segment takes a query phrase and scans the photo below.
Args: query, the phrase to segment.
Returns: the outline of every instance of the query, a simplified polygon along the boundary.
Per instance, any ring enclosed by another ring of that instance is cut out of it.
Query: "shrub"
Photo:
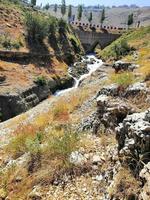
[[[38,85],[41,86],[45,86],[47,84],[47,80],[45,76],[38,76],[34,82]]]
[[[10,50],[14,48],[15,49],[19,50],[20,47],[23,46],[22,42],[19,40],[10,40],[12,39],[8,36],[10,35],[5,34],[7,35],[0,36],[0,45],[6,49],[9,49]]]
[[[56,19],[54,17],[50,17],[48,23],[48,27],[49,39],[51,38],[49,37],[54,37],[55,36],[58,24]]]
[[[127,40],[121,40],[121,41],[113,45],[115,46],[112,47],[112,51],[114,51],[116,59],[118,59],[122,56],[126,55],[130,52],[131,48],[130,47],[126,41]]]
[[[28,39],[31,42],[42,42],[45,37],[47,36],[48,28],[48,20],[43,16],[39,14],[27,13],[25,17],[25,21],[27,29]]]
[[[67,29],[67,24],[63,19],[59,19],[58,22],[59,33],[62,34],[60,33],[65,33]]]
[[[46,150],[49,152],[51,157],[57,157],[61,159],[66,163],[68,160],[69,155],[74,151],[77,150],[79,141],[79,137],[77,133],[71,131],[71,129],[67,128],[62,135],[58,137],[59,136],[53,135],[53,137],[50,137],[49,142],[48,140],[48,145]]]

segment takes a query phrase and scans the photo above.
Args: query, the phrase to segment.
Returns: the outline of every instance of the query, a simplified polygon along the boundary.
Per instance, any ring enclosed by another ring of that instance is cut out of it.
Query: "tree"
[[[91,22],[93,17],[92,12],[90,12],[90,14],[88,18],[88,21]]]
[[[32,12],[28,13],[27,13],[25,17],[26,28],[27,30],[28,41],[32,43],[38,42],[38,43],[42,42],[45,37],[47,36],[48,30],[48,22],[46,18],[41,15],[36,13],[30,13]]]
[[[57,10],[57,4],[55,4],[54,7],[54,11],[56,14]]]
[[[73,6],[69,5],[68,10],[68,18],[70,19],[72,15],[72,7]]]
[[[47,10],[49,10],[50,6],[49,3],[47,3],[44,8]]]
[[[36,0],[31,0],[31,4],[34,6],[36,6]]]
[[[128,15],[128,26],[133,24],[133,12],[132,14]]]
[[[62,0],[61,11],[62,16],[64,16],[66,12],[66,5],[65,0]]]
[[[82,16],[83,9],[81,4],[80,6],[79,4],[78,9],[78,16],[77,17],[79,21],[81,20]]]
[[[103,24],[103,22],[105,19],[105,9],[103,8],[101,16],[101,24]]]

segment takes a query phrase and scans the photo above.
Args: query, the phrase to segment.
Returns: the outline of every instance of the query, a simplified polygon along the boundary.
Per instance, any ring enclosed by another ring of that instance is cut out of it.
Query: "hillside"
[[[150,25],[150,8],[148,7],[131,8],[121,7],[117,7],[113,8],[105,8],[105,19],[103,23],[104,26],[124,27],[126,28],[127,26],[128,15],[132,13],[133,13],[134,18],[134,22],[132,26],[130,27],[135,27],[137,26],[137,22],[140,21],[140,26],[146,26]],[[98,10],[84,8],[82,17],[81,22],[88,23],[88,18],[91,11],[93,14],[93,18],[92,23],[95,24],[100,24],[102,9],[96,9]],[[61,17],[60,6],[55,14],[54,10],[54,6],[51,6],[49,10],[50,14],[59,18]],[[77,7],[73,7],[72,10],[72,15],[75,15],[75,20],[77,20]],[[67,11],[65,17],[67,20]]]
[[[72,80],[68,76],[68,67],[74,60],[78,59],[83,52],[83,49],[77,37],[69,26],[63,21],[42,13],[31,8],[18,4],[11,3],[10,1],[5,1],[1,0],[0,3],[0,72],[0,108],[3,121],[32,107],[58,89],[68,86],[68,87],[72,84]],[[9,105],[12,112],[12,114],[7,114],[8,110],[8,102],[12,101],[12,105]],[[15,101],[20,102],[15,111],[14,109]],[[25,98],[27,98],[30,93],[29,102],[26,102]],[[40,42],[40,34],[42,38]]]

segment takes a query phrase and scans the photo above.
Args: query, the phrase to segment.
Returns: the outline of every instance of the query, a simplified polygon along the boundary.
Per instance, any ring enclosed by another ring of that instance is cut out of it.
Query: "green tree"
[[[133,24],[133,12],[132,14],[128,15],[128,26]]]
[[[36,0],[31,0],[31,4],[34,6],[36,6]]]
[[[65,0],[62,0],[61,11],[62,16],[64,16],[66,12],[66,4]]]
[[[39,14],[35,14],[34,12],[34,14],[30,12],[26,14],[25,21],[27,29],[27,34],[29,42],[42,42],[45,37],[47,36],[48,30],[48,20],[41,15]]]
[[[88,18],[88,21],[91,22],[93,17],[92,12],[90,12],[90,14]]]
[[[69,5],[68,10],[68,18],[70,19],[72,15],[72,7],[73,6]]]
[[[56,14],[57,10],[57,4],[55,4],[54,7],[54,11]]]
[[[103,22],[105,19],[105,9],[103,8],[101,16],[101,24],[103,24]]]
[[[79,21],[81,20],[82,16],[83,9],[81,4],[80,6],[79,4],[78,9],[78,16],[77,17]]]
[[[49,10],[50,6],[49,3],[47,3],[44,8],[47,10]]]

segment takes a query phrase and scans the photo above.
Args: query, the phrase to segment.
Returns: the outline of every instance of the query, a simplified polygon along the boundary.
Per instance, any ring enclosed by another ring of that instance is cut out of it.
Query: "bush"
[[[121,40],[121,41],[113,45],[115,46],[112,47],[112,51],[114,51],[116,59],[118,59],[122,56],[123,56],[127,55],[130,51],[131,49],[127,42],[125,41],[127,40]]]
[[[31,42],[42,42],[45,37],[47,36],[48,30],[48,20],[46,18],[39,14],[27,13],[25,17],[25,21],[27,29],[28,39]]]
[[[48,23],[48,27],[49,39],[51,38],[49,37],[54,37],[56,33],[58,26],[57,20],[53,17],[50,17]]]
[[[47,80],[45,76],[41,76],[37,77],[38,78],[34,81],[37,85],[41,86],[43,86],[47,85]]]
[[[79,141],[79,137],[77,133],[71,131],[71,129],[66,129],[62,135],[60,136],[59,137],[54,135],[53,137],[49,139],[47,149],[45,149],[49,152],[51,157],[57,157],[64,161],[66,163],[68,160],[69,155],[74,151],[77,150]]]
[[[62,20],[64,19],[59,19],[58,22],[59,33],[62,34],[60,33],[65,33],[67,29],[67,25],[66,21]]]
[[[19,40],[11,40],[11,38],[7,35],[2,35],[4,36],[0,36],[0,45],[6,49],[12,50],[10,49],[15,49],[19,50],[20,47],[23,46],[22,42]]]

